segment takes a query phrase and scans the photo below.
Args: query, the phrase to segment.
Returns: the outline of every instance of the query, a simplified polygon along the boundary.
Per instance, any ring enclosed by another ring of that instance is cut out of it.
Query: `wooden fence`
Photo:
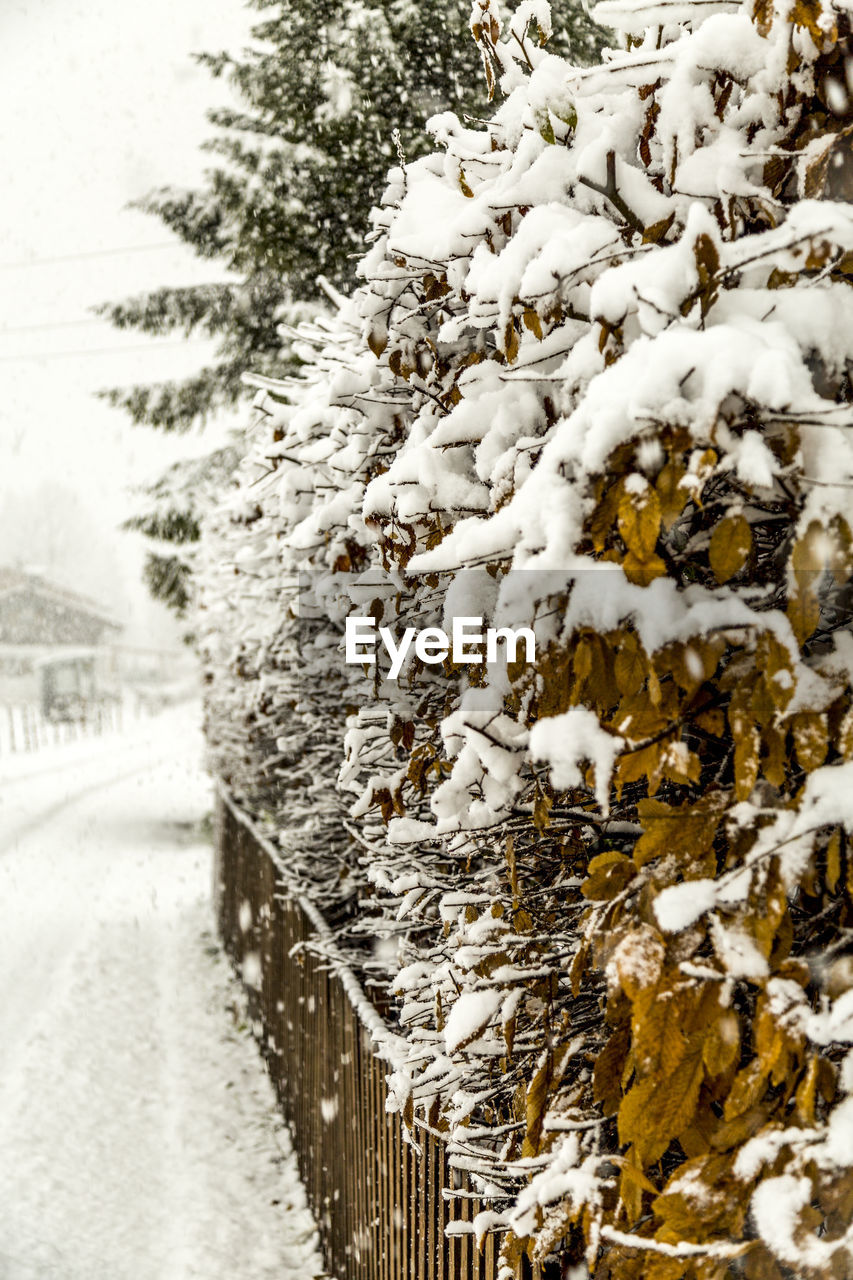
[[[0,756],[16,753],[31,752],[50,746],[55,746],[112,730],[121,728],[122,718],[122,708],[120,703],[115,701],[105,701],[94,706],[88,717],[80,720],[55,721],[47,719],[36,705],[30,703],[0,704]]]
[[[462,1172],[450,1168],[442,1139],[422,1130],[417,1148],[405,1141],[402,1120],[385,1112],[387,1063],[381,1058],[383,1034],[393,1039],[347,969],[299,946],[308,939],[329,935],[313,904],[288,894],[281,857],[225,795],[220,796],[217,816],[215,890],[220,934],[247,989],[251,1016],[259,1028],[262,1047],[284,1114],[290,1124],[304,1184],[319,1228],[328,1272],[338,1280],[496,1280],[498,1246],[492,1235],[479,1252],[472,1235],[445,1236],[448,1221],[471,1221],[481,1206]],[[530,1269],[525,1258],[517,1274],[518,1280],[539,1280],[539,1268]]]

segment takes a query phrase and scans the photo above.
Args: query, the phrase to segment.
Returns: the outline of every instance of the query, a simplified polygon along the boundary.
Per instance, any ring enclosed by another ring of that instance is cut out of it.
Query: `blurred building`
[[[96,601],[49,581],[38,574],[0,567],[0,704],[40,702],[47,715],[72,710],[75,716],[85,713],[88,704],[115,691],[115,646],[122,628]]]
[[[58,645],[93,646],[115,641],[121,628],[100,605],[84,596],[52,583],[38,575],[0,567],[0,649],[11,647],[35,648],[54,647]]]

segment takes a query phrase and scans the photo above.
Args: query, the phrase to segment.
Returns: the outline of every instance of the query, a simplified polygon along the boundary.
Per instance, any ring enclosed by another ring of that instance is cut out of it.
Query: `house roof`
[[[37,574],[25,572],[0,565],[0,599],[18,594],[39,597],[61,605],[92,618],[117,631],[122,629],[120,624],[97,602],[88,597],[67,588],[51,582]]]

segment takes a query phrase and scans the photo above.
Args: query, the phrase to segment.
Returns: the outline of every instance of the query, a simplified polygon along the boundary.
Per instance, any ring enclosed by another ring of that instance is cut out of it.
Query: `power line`
[[[21,353],[10,355],[0,355],[0,362],[18,361],[23,362],[38,362],[51,359],[78,358],[82,357],[104,355],[120,355],[126,353],[144,351],[153,352],[161,349],[200,344],[209,341],[208,339],[187,339],[182,341],[156,342],[117,347],[118,346],[37,353]]]
[[[38,323],[19,326],[6,326],[0,327],[0,338],[9,334],[13,334],[82,326],[89,326],[98,324],[103,325],[109,324],[106,320],[94,317],[90,319],[80,319]]]
[[[50,257],[27,259],[10,262],[0,263],[0,270],[9,270],[62,263],[104,257],[181,248],[180,242],[174,241],[86,251]]]

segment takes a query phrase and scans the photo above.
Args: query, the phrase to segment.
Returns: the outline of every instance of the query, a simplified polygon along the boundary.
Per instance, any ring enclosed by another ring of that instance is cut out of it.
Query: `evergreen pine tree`
[[[209,112],[217,133],[206,146],[216,160],[200,190],[163,189],[141,201],[139,207],[160,219],[201,257],[222,264],[222,283],[159,289],[100,309],[115,325],[155,335],[173,332],[211,336],[217,345],[214,361],[189,379],[105,390],[105,399],[125,410],[133,421],[176,432],[236,406],[244,396],[242,374],[248,370],[281,377],[295,368],[290,342],[279,332],[283,321],[293,325],[326,301],[328,292],[353,287],[373,204],[378,204],[397,149],[412,159],[430,146],[423,127],[428,116],[445,108],[480,116],[488,106],[480,53],[470,37],[468,0],[377,0],[369,5],[359,0],[248,0],[260,15],[251,46],[239,53],[200,54],[200,62],[235,89],[239,105]],[[165,525],[162,516],[166,477],[152,500],[159,517],[145,507],[133,527],[162,532],[167,526],[185,549],[180,553],[152,550],[146,575],[155,594],[182,610],[195,523],[180,487],[175,489]],[[601,33],[577,5],[570,6],[553,44],[587,59],[596,54]],[[317,277],[329,280],[325,292]]]

